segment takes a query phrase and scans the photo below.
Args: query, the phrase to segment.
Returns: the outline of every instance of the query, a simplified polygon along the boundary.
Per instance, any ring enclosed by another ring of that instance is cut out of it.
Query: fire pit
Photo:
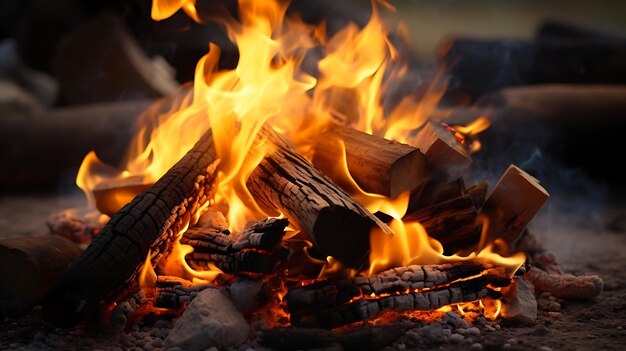
[[[144,57],[116,20],[101,16],[89,22],[85,30],[98,31],[103,24],[115,28],[106,40],[127,61],[108,73],[123,75],[131,71],[143,80],[133,87],[149,95],[165,95],[140,114],[123,163],[110,166],[91,151],[84,158],[75,181],[86,197],[87,206],[55,212],[46,220],[52,234],[45,241],[9,239],[0,242],[0,257],[7,272],[20,272],[32,282],[18,282],[5,300],[26,311],[35,342],[55,348],[133,346],[190,350],[252,348],[286,349],[333,348],[343,349],[419,348],[458,344],[477,351],[491,346],[487,331],[509,335],[508,326],[521,326],[540,336],[549,332],[541,321],[558,319],[563,303],[599,298],[605,286],[601,277],[591,274],[566,274],[539,238],[545,235],[526,228],[550,197],[541,180],[525,170],[527,162],[507,165],[497,182],[474,160],[494,137],[481,138],[502,111],[491,109],[503,99],[515,102],[515,91],[477,100],[489,88],[467,85],[468,91],[450,85],[450,71],[466,80],[463,51],[477,43],[451,42],[439,73],[430,77],[426,88],[410,89],[414,64],[403,29],[389,31],[380,16],[391,4],[373,2],[369,19],[360,25],[351,21],[336,28],[307,18],[307,6],[279,1],[239,0],[235,9],[198,2],[154,0],[151,5],[151,19],[160,23],[185,20],[197,28],[209,28],[217,23],[230,44],[209,43],[208,52],[198,60],[192,84],[172,89],[173,76],[158,62]],[[88,35],[77,30],[59,46],[57,55],[76,55]],[[471,109],[443,108],[443,102],[459,100],[462,95],[479,102]],[[511,349],[538,348],[513,337],[493,348]],[[93,99],[66,83],[68,103]],[[58,79],[74,81],[77,72],[62,66]],[[100,80],[99,95],[110,97],[116,87]],[[21,348],[26,333],[17,331],[9,347]],[[224,64],[234,43],[237,53],[232,68]],[[597,96],[614,98],[622,93],[612,90]],[[535,50],[553,53],[548,44]]]

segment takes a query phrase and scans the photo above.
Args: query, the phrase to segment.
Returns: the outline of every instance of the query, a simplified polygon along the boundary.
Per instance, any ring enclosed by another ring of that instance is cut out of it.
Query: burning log
[[[466,147],[460,143],[450,131],[438,122],[427,122],[410,142],[411,145],[418,148],[425,154],[427,162],[441,175],[447,179],[455,179],[464,175],[471,166],[473,162],[471,157]]]
[[[393,198],[404,192],[414,190],[425,182],[426,176],[425,157],[419,150],[408,145],[392,141],[365,133],[346,127],[337,127],[329,130],[322,135],[315,147],[314,152],[313,164],[332,178],[345,146],[345,153],[348,169],[350,174],[361,188],[366,192],[379,194]]]
[[[268,128],[264,128],[261,134],[276,147],[275,151],[266,156],[252,173],[247,182],[248,189],[259,205],[266,213],[278,216],[281,212],[298,226],[323,253],[334,257],[349,267],[363,267],[368,260],[369,244],[369,234],[372,226],[377,225],[391,233],[389,228],[304,158],[297,151],[289,142]]]
[[[0,279],[3,283],[0,289],[0,307],[8,307],[28,305],[41,301],[50,287],[61,273],[65,269],[80,255],[81,251],[79,247],[71,241],[58,235],[47,235],[38,237],[26,238],[16,238],[0,240]]]
[[[454,192],[440,194],[437,202],[406,214],[402,220],[408,222],[417,221],[424,227],[429,235],[441,242],[446,252],[454,253],[459,250],[476,244],[480,238],[481,224],[477,222],[478,212],[486,196],[488,184],[483,182],[466,189],[461,184],[445,190]]]
[[[351,280],[344,280],[316,283],[306,286],[290,289],[285,298],[293,325],[312,327],[332,328],[373,318],[386,311],[428,310],[435,309],[451,303],[474,301],[493,293],[486,285],[501,287],[509,285],[510,280],[503,268],[497,268],[487,262],[478,260],[426,266],[415,265],[391,269],[370,277],[358,277]]]
[[[514,165],[510,165],[498,182],[489,196],[485,204],[483,211],[489,218],[489,228],[487,242],[491,242],[494,238],[502,238],[508,243],[512,243],[518,240],[523,230],[543,205],[549,196],[546,190],[539,184],[538,180],[534,178],[519,168]]]
[[[548,273],[533,266],[523,277],[526,280],[530,281],[534,286],[537,291],[548,292],[557,297],[573,299],[589,299],[599,296],[603,290],[603,282],[601,278],[595,275],[587,276],[577,276],[566,274]]]
[[[275,269],[277,262],[275,254],[276,247],[284,235],[284,231],[288,223],[288,219],[266,218],[245,229],[238,239],[231,238],[226,230],[215,228],[192,228],[185,232],[180,240],[181,244],[186,244],[194,247],[194,251],[185,258],[192,269],[201,270],[206,270],[211,263],[215,264],[219,269],[227,273],[272,273]]]
[[[150,253],[153,266],[170,248],[171,242],[188,223],[194,219],[198,208],[212,198],[217,166],[212,134],[209,130],[187,154],[168,171],[162,178],[114,215],[88,248],[61,276],[49,292],[44,304],[44,318],[57,325],[71,325],[77,323],[100,306],[111,302],[125,289],[134,283],[146,257]]]

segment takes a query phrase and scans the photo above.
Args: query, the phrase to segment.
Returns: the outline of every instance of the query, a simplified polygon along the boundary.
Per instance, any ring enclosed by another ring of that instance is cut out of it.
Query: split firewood
[[[320,138],[314,149],[313,164],[334,180],[333,174],[337,172],[337,166],[341,167],[340,161],[344,150],[349,172],[359,186],[366,192],[380,194],[393,199],[403,192],[414,190],[425,183],[427,175],[424,155],[417,149],[408,145],[392,141],[346,127],[335,127],[325,132]]]
[[[412,266],[395,268],[378,274],[374,276],[315,283],[307,286],[291,288],[285,297],[292,323],[299,326],[332,328],[373,318],[386,311],[431,310],[453,303],[473,301],[494,293],[486,286],[505,287],[511,282],[504,269],[496,267],[485,261],[478,260],[426,266]]]
[[[410,327],[410,325],[396,324],[385,324],[376,326],[368,325],[361,329],[353,330],[341,333],[330,331],[325,329],[303,328],[278,328],[262,331],[260,344],[271,349],[284,350],[309,349],[326,349],[333,345],[340,345],[341,348],[347,350],[378,350],[387,346],[392,343],[405,333]]]
[[[42,300],[50,287],[61,273],[65,269],[80,255],[81,250],[75,243],[61,236],[55,235],[44,235],[46,236],[14,238],[0,240],[0,279],[2,283],[0,289],[0,307],[27,306]]]
[[[191,268],[198,270],[207,270],[210,264],[215,264],[218,268],[226,273],[270,273],[274,272],[277,262],[276,252],[277,246],[285,234],[284,230],[289,223],[287,219],[266,218],[245,229],[240,235],[229,235],[228,230],[216,228],[192,228],[185,232],[180,240],[181,244],[193,246],[195,250],[185,258]]]
[[[383,223],[299,154],[293,145],[268,127],[264,127],[261,134],[275,149],[266,156],[248,178],[247,187],[259,206],[269,215],[277,216],[281,213],[291,220],[293,224],[308,235],[310,239],[325,255],[333,257],[350,267],[362,267],[367,264],[369,252],[369,232],[375,224],[390,234],[390,229]]]
[[[557,297],[572,299],[589,299],[599,296],[603,290],[603,281],[598,275],[584,276],[577,276],[566,274],[548,273],[538,268],[533,267],[522,277],[526,280],[532,283],[537,291],[542,292],[548,292]]]
[[[463,176],[472,165],[473,161],[466,147],[457,140],[452,132],[438,122],[427,122],[410,141],[410,145],[419,148],[421,152],[425,154],[426,160],[438,173],[440,175],[447,179],[455,179]]]
[[[161,256],[168,253],[172,242],[183,228],[195,218],[196,211],[204,204],[212,199],[217,171],[216,155],[213,142],[212,132],[208,131],[185,156],[170,169],[162,178],[114,215],[88,248],[61,276],[49,292],[44,304],[43,316],[49,321],[58,325],[73,325],[103,306],[113,301],[126,289],[136,283],[136,278],[150,252],[150,263],[155,266]]]
[[[477,220],[479,209],[485,198],[488,184],[484,181],[467,189],[461,184],[459,188],[453,186],[454,191],[449,190],[438,195],[437,202],[406,214],[403,220],[409,222],[419,222],[426,230],[429,235],[439,241],[444,247],[445,252],[454,253],[461,249],[475,245],[479,241],[482,226]]]
[[[146,55],[127,29],[121,19],[109,14],[105,14],[93,18],[67,33],[57,47],[51,63],[54,76],[58,79],[62,97],[71,104],[81,104],[163,96],[173,92],[180,85],[176,80],[174,71],[165,60],[159,57],[151,59]]]
[[[497,238],[501,238],[510,244],[518,240],[524,229],[543,205],[549,196],[548,192],[540,185],[538,180],[514,165],[510,165],[493,189],[484,206],[483,213],[489,218],[489,229],[485,244]]]

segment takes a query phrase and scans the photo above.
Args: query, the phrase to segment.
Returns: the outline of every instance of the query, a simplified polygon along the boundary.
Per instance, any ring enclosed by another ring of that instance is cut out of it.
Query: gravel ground
[[[440,322],[425,326],[416,324],[391,346],[388,350],[544,350],[623,350],[626,343],[626,273],[624,266],[626,255],[626,205],[614,205],[609,208],[598,208],[594,211],[568,211],[567,215],[553,206],[548,206],[534,222],[531,231],[540,238],[545,246],[555,254],[567,272],[599,274],[605,281],[605,293],[593,301],[559,301],[560,308],[546,307],[553,298],[546,296],[539,298],[540,310],[537,326],[512,325],[501,320],[499,324],[479,318],[473,326],[461,324],[452,312]],[[91,350],[164,350],[163,341],[174,323],[170,320],[145,321],[134,326],[131,331],[114,333],[103,332],[87,327],[68,329],[52,329],[45,326],[39,317],[40,307],[19,311],[3,311],[0,317],[0,350],[46,350],[50,349]],[[45,220],[49,214],[70,207],[81,206],[82,199],[76,196],[64,197],[39,195],[0,197],[0,238],[46,234]],[[255,338],[232,350],[262,349]]]

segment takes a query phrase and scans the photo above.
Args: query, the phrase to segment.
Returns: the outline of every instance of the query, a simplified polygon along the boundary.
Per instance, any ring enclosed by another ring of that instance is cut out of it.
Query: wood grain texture
[[[379,194],[389,197],[394,198],[404,192],[411,191],[424,184],[427,179],[426,160],[424,155],[418,148],[372,135],[347,127],[336,127],[328,130],[320,138],[314,149],[313,164],[332,178],[332,174],[341,158],[344,150],[349,172],[359,186],[367,192]]]
[[[87,249],[61,276],[49,292],[45,301],[43,314],[45,319],[54,324],[67,326],[75,324],[82,320],[102,306],[115,300],[121,292],[136,283],[136,277],[150,251],[153,266],[170,248],[170,244],[182,229],[190,220],[201,205],[211,200],[213,196],[217,165],[212,133],[208,131],[187,154],[150,188],[139,195],[115,214]]]
[[[350,267],[362,267],[367,264],[369,251],[369,236],[371,228],[376,225],[391,233],[389,228],[298,153],[294,146],[269,128],[264,128],[261,134],[275,147],[274,151],[267,155],[252,173],[247,182],[247,187],[259,206],[270,215],[284,214],[291,222],[308,235],[311,240],[325,255],[332,256]]]

